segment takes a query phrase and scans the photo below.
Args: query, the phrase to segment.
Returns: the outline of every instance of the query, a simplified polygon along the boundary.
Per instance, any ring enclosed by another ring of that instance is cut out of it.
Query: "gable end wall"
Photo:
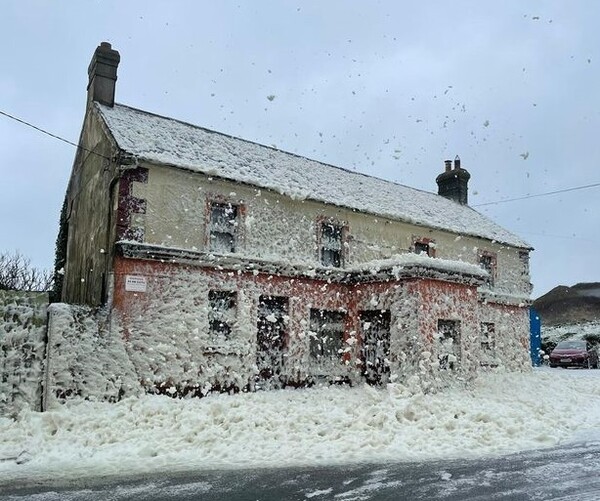
[[[76,157],[67,194],[67,248],[63,290],[61,300],[64,302],[96,306],[102,304],[106,299],[112,262],[114,242],[114,210],[112,204],[116,192],[117,172],[117,164],[110,159],[115,158],[116,148],[108,135],[94,108],[90,108],[85,118],[80,143],[82,147]]]

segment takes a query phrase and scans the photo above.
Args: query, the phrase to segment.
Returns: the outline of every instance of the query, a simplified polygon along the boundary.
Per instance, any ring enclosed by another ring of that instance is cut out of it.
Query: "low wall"
[[[45,372],[43,406],[44,410],[71,397],[76,397],[92,400],[118,401],[125,396],[136,394],[140,391],[137,375],[126,351],[120,329],[116,326],[111,324],[110,317],[105,310],[100,310],[84,306],[56,303],[49,306],[47,366]]]
[[[42,401],[42,384],[43,362],[45,354],[45,345],[48,299],[48,293],[43,293],[0,290],[0,416],[14,416],[25,408],[40,410]]]

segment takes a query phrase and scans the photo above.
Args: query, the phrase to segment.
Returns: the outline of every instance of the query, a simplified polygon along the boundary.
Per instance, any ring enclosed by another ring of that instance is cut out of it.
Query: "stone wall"
[[[54,303],[49,308],[48,335],[48,356],[44,379],[44,410],[73,397],[77,397],[92,400],[117,401],[126,396],[136,394],[139,389],[138,379],[126,352],[124,343],[117,327],[112,326],[108,313],[102,309],[59,303]]]
[[[45,345],[48,299],[48,293],[13,291],[0,291],[0,416],[14,416],[24,409],[40,410],[42,399],[42,386],[41,386]]]
[[[95,118],[98,111],[91,107],[86,114],[84,126],[79,144],[84,148],[79,149],[75,159],[66,198],[66,205],[61,223],[61,228],[66,237],[63,244],[67,248],[60,250],[66,253],[61,301],[71,303],[97,306],[104,303],[114,238],[115,212],[112,204],[116,192],[117,168],[116,162],[110,160],[114,155],[113,146],[100,122]]]

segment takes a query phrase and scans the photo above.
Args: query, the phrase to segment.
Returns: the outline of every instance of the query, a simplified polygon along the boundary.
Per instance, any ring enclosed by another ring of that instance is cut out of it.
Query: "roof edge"
[[[97,102],[93,102],[99,113],[110,137],[121,151],[128,152],[126,148],[122,147],[110,130],[110,127],[104,114],[104,108],[111,109],[119,107],[128,109],[134,112],[178,123],[188,127],[256,146],[281,154],[290,156],[310,162],[314,162],[322,166],[369,179],[374,179],[378,181],[435,197],[445,198],[433,192],[424,190],[405,185],[397,182],[330,164],[315,159],[229,134],[217,131],[181,120],[151,112],[120,103],[115,103],[114,107],[110,108]],[[486,216],[467,204],[465,208],[470,210],[496,225],[514,238],[515,241],[520,241],[523,245],[518,244],[483,236],[472,231],[455,231],[439,225],[431,224],[423,224],[383,212],[376,212],[360,208],[361,212],[420,227],[435,229],[454,235],[464,235],[515,248],[529,251],[534,250],[531,245],[512,232],[502,227]],[[180,169],[200,174],[208,175],[191,166],[161,162],[139,155],[135,155],[138,159],[154,165]],[[289,194],[278,191],[271,187],[242,181],[212,173],[210,176],[268,190],[292,198]],[[316,198],[308,197],[303,199],[353,210],[357,209],[348,205],[334,203]]]

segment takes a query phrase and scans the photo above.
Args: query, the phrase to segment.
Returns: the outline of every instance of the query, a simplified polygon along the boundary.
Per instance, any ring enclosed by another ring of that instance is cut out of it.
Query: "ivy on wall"
[[[67,210],[67,197],[65,196],[60,215],[59,230],[56,241],[55,250],[54,275],[54,287],[50,294],[50,302],[59,302],[61,299],[64,276],[64,268],[66,260],[68,233]]]

